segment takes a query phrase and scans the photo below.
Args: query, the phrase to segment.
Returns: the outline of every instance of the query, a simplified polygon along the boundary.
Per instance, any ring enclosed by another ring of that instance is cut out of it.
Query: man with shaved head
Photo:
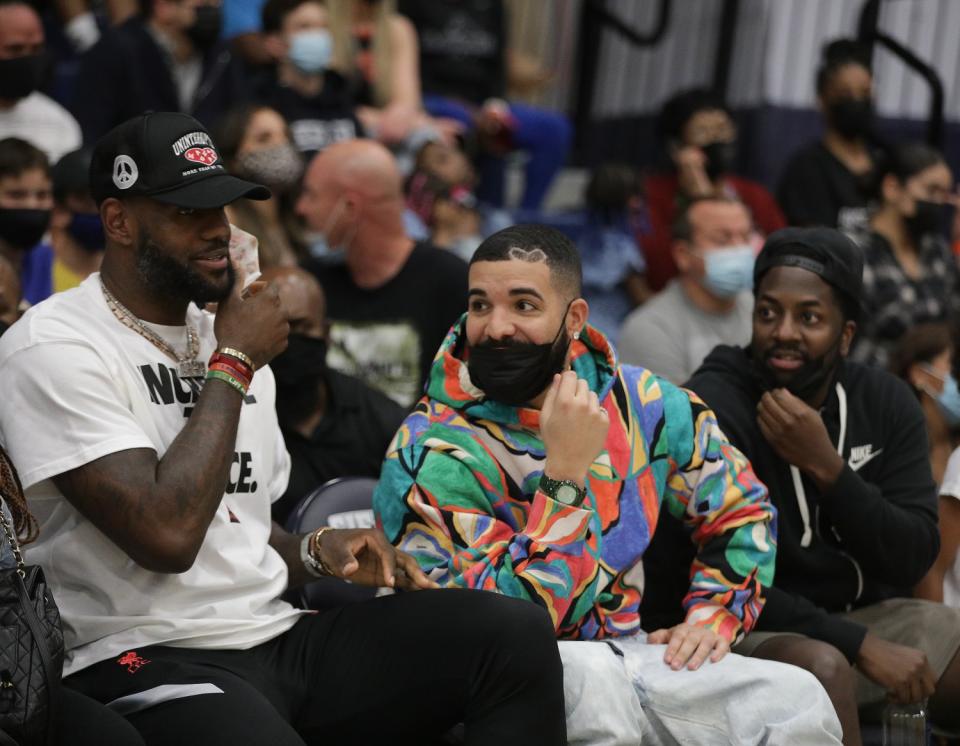
[[[404,232],[402,179],[392,155],[385,147],[372,141],[356,140],[332,144],[313,160],[307,172],[297,209],[311,228],[321,234],[338,261],[313,264],[310,268],[326,290],[329,308],[329,364],[333,368],[356,376],[407,408],[420,396],[433,358],[451,324],[466,309],[467,267],[457,256],[427,244],[417,244]]]
[[[291,472],[286,493],[271,506],[274,520],[282,524],[300,499],[317,486],[337,477],[350,476],[378,477],[383,456],[405,413],[401,407],[386,396],[358,379],[328,368],[326,361],[329,331],[322,288],[311,274],[300,268],[273,268],[264,272],[263,279],[276,284],[291,327],[287,349],[270,362],[277,384],[277,415],[291,459]]]

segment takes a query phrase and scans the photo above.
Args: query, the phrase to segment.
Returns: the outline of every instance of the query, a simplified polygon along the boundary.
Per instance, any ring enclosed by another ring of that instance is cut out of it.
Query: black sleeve
[[[71,111],[81,127],[84,143],[89,145],[94,143],[120,120],[117,108],[117,95],[127,87],[122,73],[123,65],[115,63],[122,51],[110,36],[105,36],[82,56],[79,69],[72,96]]]
[[[845,464],[838,480],[821,496],[821,505],[838,533],[844,549],[858,561],[868,574],[896,587],[909,588],[921,579],[937,557],[939,545],[937,492],[930,465],[925,420],[918,402],[903,382],[897,380],[886,391],[876,390],[876,400],[885,402],[884,410],[891,419],[877,468],[870,470],[870,482]]]
[[[795,595],[776,587],[764,587],[766,602],[758,620],[757,631],[770,632],[793,632],[831,644],[841,651],[850,662],[854,663],[867,632],[866,627],[838,616],[829,614],[804,597]]]
[[[777,198],[790,226],[836,226],[838,207],[831,198],[817,159],[810,148],[805,148],[790,160],[781,177],[777,191]]]

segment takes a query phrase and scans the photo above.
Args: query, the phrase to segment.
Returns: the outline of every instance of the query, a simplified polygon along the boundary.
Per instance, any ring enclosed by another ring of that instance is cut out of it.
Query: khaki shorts
[[[944,672],[960,648],[960,609],[948,607],[942,604],[918,599],[896,598],[849,612],[835,615],[865,626],[872,635],[894,643],[922,650],[938,679]],[[879,686],[858,672],[857,702],[860,707],[867,707],[884,703],[887,693]],[[792,632],[761,632],[750,632],[732,651],[747,656],[751,656],[761,644],[775,637],[787,636],[804,637]]]

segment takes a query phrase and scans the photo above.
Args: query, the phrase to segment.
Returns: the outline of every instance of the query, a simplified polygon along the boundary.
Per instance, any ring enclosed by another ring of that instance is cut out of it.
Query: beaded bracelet
[[[206,377],[208,380],[213,379],[221,380],[232,387],[245,397],[247,393],[247,387],[241,381],[230,374],[221,370],[214,368],[209,368]]]
[[[231,347],[224,346],[217,349],[216,354],[225,355],[237,359],[251,369],[251,373],[256,369],[252,359],[247,355],[241,351]]]

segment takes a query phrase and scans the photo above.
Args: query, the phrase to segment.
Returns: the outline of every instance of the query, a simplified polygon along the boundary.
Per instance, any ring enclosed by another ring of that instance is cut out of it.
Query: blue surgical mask
[[[104,250],[105,246],[105,232],[99,214],[95,213],[74,213],[67,230],[77,243],[84,249],[92,253]]]
[[[711,293],[721,298],[732,298],[742,291],[751,289],[753,284],[753,272],[755,260],[754,248],[746,244],[727,247],[710,249],[702,253],[705,265],[705,275],[702,283]]]
[[[940,393],[926,392],[936,400],[948,423],[951,428],[960,426],[960,388],[955,377],[951,374],[943,375],[929,366],[922,366],[922,369],[943,382],[943,389]]]
[[[307,74],[318,74],[324,71],[329,65],[332,55],[332,38],[329,31],[325,29],[315,29],[297,32],[292,36],[288,56],[289,61],[301,72]]]

